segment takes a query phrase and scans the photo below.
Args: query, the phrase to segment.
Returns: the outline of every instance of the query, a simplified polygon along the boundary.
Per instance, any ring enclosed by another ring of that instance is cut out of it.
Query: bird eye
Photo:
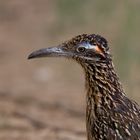
[[[78,47],[77,50],[79,52],[84,52],[85,51],[85,47]]]

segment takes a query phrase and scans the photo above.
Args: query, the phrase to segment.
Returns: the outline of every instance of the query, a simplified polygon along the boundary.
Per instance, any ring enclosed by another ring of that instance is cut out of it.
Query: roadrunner
[[[74,60],[80,64],[83,68],[85,73],[86,83],[87,94],[86,99],[86,116],[87,138],[89,140],[140,140],[140,108],[138,104],[128,98],[125,93],[120,82],[118,77],[116,73],[112,62],[112,58],[110,54],[108,44],[106,39],[99,35],[91,34],[83,34],[75,37],[70,40],[63,43],[55,47],[46,48],[35,51],[29,55],[28,59],[42,57],[61,57],[70,58]]]

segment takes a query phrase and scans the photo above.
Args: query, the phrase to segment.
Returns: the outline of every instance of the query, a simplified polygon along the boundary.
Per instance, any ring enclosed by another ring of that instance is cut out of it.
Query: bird
[[[44,57],[62,57],[74,60],[81,65],[84,70],[85,79],[86,95],[86,122],[87,140],[140,140],[140,106],[136,102],[129,98],[127,96],[124,90],[114,67],[112,56],[110,52],[110,48],[109,47],[108,42],[105,38],[100,35],[96,34],[82,34],[74,37],[56,46],[52,47],[45,48],[34,51],[28,56],[28,60],[29,59]]]

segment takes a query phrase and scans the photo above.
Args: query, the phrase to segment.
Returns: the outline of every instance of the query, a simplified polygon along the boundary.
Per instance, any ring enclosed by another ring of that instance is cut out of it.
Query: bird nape
[[[70,40],[63,43],[55,47],[46,48],[35,51],[29,55],[28,59],[40,57],[63,57],[72,59],[79,63],[83,67],[85,72],[86,86],[87,93],[86,112],[86,116],[87,138],[89,140],[140,140],[140,109],[139,105],[127,97],[122,87],[118,77],[114,69],[114,68],[106,39],[99,35],[91,34],[83,34],[75,37]]]

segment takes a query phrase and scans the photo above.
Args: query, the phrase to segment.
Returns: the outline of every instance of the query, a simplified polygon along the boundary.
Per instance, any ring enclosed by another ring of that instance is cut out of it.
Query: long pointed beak
[[[52,57],[65,56],[65,57],[70,55],[68,55],[69,53],[63,50],[62,47],[51,47],[49,48],[45,48],[32,52],[28,57],[28,59],[36,58],[45,57]]]

